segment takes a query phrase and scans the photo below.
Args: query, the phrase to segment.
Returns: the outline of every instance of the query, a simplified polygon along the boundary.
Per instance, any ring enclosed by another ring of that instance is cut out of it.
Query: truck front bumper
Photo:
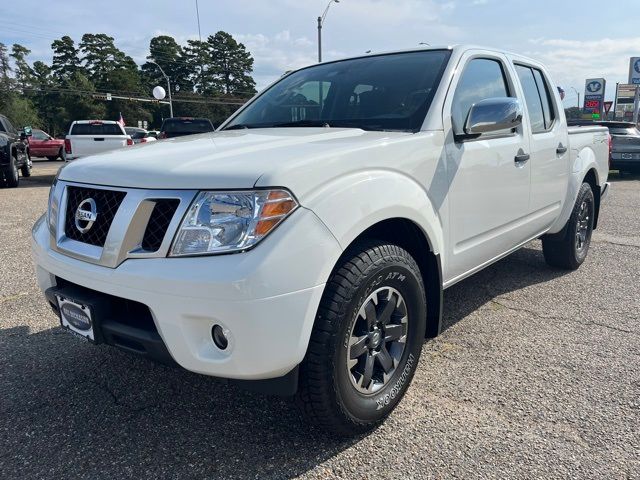
[[[325,282],[342,251],[337,241],[320,220],[309,210],[300,208],[253,250],[237,254],[183,258],[162,258],[128,259],[115,268],[94,265],[64,255],[51,249],[49,231],[44,217],[34,225],[32,247],[39,287],[43,290],[65,288],[86,293],[92,291],[100,297],[115,297],[114,302],[129,301],[141,304],[148,309],[159,339],[175,362],[189,371],[230,379],[257,380],[281,377],[296,367],[304,358]],[[213,325],[219,325],[226,331],[229,344],[223,351],[215,345],[212,336]],[[128,320],[117,315],[105,322],[112,330]],[[124,348],[116,342],[105,339],[106,343]],[[145,355],[153,358],[159,356],[148,350]]]

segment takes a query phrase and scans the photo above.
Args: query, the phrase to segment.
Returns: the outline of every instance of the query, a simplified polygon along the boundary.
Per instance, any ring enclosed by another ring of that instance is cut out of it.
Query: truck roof
[[[396,50],[373,52],[329,61],[322,63],[328,63],[359,58],[365,58],[370,56],[405,53],[419,51],[442,50],[449,50],[453,53],[462,53],[469,50],[482,50],[494,53],[498,53],[515,57],[521,60],[533,63],[540,63],[540,62],[532,58],[510,51],[486,46],[471,44],[456,44],[452,45],[441,45],[421,46]]]
[[[112,124],[119,123],[113,120],[103,120],[95,119],[93,120],[77,120],[72,122],[72,124]]]

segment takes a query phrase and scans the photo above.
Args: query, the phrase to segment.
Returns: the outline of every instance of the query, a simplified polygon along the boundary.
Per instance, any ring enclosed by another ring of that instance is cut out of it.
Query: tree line
[[[204,40],[189,40],[182,46],[171,36],[156,36],[150,40],[148,61],[141,66],[115,45],[114,38],[105,34],[84,34],[78,44],[69,36],[64,36],[51,43],[53,57],[51,65],[41,61],[29,62],[31,50],[20,44],[13,44],[10,49],[0,42],[0,112],[8,116],[19,126],[29,125],[42,128],[54,135],[66,132],[71,121],[79,119],[118,119],[121,112],[128,125],[135,125],[139,119],[158,129],[163,118],[169,116],[168,106],[156,103],[117,99],[106,101],[100,98],[100,94],[110,93],[121,96],[150,98],[153,87],[160,85],[166,89],[166,81],[159,70],[158,65],[170,79],[174,103],[174,116],[209,117],[216,126],[238,108],[238,99],[249,99],[256,91],[252,75],[254,59],[243,44],[238,42],[228,33],[220,31]],[[224,101],[233,99],[235,105]]]

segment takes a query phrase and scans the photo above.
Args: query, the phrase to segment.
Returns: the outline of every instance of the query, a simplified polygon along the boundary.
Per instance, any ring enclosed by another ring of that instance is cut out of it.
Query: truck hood
[[[406,137],[409,133],[363,131],[358,129],[322,128],[276,128],[226,131],[201,134],[164,140],[116,150],[74,161],[64,167],[59,174],[61,180],[90,184],[135,188],[162,189],[232,189],[253,187],[263,174],[303,168],[311,161],[315,162],[324,158],[386,142],[391,138]],[[277,186],[287,186],[282,182]]]

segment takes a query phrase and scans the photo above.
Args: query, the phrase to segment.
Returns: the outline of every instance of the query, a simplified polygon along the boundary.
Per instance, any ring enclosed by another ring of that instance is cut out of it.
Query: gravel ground
[[[615,178],[585,265],[571,274],[546,267],[538,241],[445,292],[447,330],[440,337],[425,344],[418,372],[403,402],[385,424],[369,435],[346,441],[330,438],[303,425],[289,401],[251,394],[206,377],[158,366],[107,347],[90,345],[64,333],[36,287],[29,251],[30,226],[45,209],[49,184],[59,163],[37,162],[32,179],[23,180],[19,189],[0,189],[0,478],[329,478],[582,478],[617,479],[640,478],[640,208],[640,178]]]

